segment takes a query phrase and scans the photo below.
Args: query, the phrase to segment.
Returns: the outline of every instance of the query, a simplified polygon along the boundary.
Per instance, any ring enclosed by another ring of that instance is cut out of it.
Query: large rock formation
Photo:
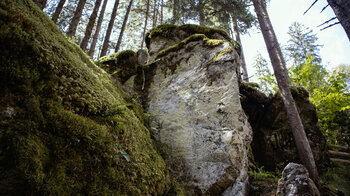
[[[185,189],[187,194],[192,195],[212,194],[237,195],[245,195],[247,190],[248,151],[251,139],[251,130],[240,104],[238,82],[236,71],[239,64],[239,56],[224,32],[196,26],[187,25],[182,27],[166,26],[161,26],[153,30],[148,34],[149,42],[150,59],[154,61],[146,72],[145,96],[146,100],[146,110],[151,116],[151,130],[156,139],[165,145],[167,156],[166,161],[170,166],[175,177]],[[138,77],[137,81],[142,81],[142,78]]]
[[[142,111],[132,98],[122,91],[118,82],[112,82],[110,75],[95,65],[76,44],[70,43],[50,19],[30,0],[0,0],[0,142],[0,195],[162,195],[177,190],[172,185],[170,176],[164,161],[154,148],[149,132],[142,122]]]
[[[282,99],[279,93],[277,93],[268,97],[257,90],[253,83],[242,83],[240,86],[241,100],[243,108],[248,117],[254,133],[252,147],[254,158],[260,167],[263,166],[268,170],[275,170],[275,168],[282,165],[282,166],[289,162],[299,162],[292,132],[290,128]],[[318,169],[322,170],[329,164],[329,158],[327,152],[326,140],[318,125],[318,120],[315,106],[308,100],[308,93],[303,87],[293,87],[291,90],[304,126]]]

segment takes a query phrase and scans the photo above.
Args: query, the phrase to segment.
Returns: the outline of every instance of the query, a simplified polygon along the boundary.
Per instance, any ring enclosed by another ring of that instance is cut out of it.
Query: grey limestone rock
[[[284,169],[282,173],[282,177],[279,181],[276,195],[281,196],[319,196],[320,194],[316,186],[313,181],[309,178],[309,174],[307,170],[303,165],[294,163],[289,163]]]

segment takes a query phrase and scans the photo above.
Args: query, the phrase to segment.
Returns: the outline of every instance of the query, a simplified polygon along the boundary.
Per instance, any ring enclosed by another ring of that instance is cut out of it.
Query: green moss
[[[131,57],[136,55],[136,53],[132,50],[127,50],[123,51],[112,54],[111,55],[102,57],[95,62],[96,64],[97,65],[101,66],[99,65],[105,64],[110,61],[115,61],[119,62],[123,60],[123,59],[127,59]]]
[[[154,148],[149,132],[140,119],[142,111],[130,105],[125,99],[128,95],[121,90],[120,84],[112,80],[108,74],[93,63],[76,44],[70,43],[49,18],[30,0],[2,0],[0,4],[0,51],[0,59],[1,63],[0,72],[0,123],[1,127],[0,138],[0,195],[161,195],[167,192],[172,186],[169,174],[164,161]],[[14,111],[11,115],[2,115],[9,108]]]
[[[148,32],[147,33],[145,37],[145,41],[148,48],[150,44],[150,40],[158,36],[171,39],[174,37],[183,36],[179,39],[183,38],[184,39],[194,34],[203,34],[209,38],[214,38],[215,33],[216,34],[220,35],[226,40],[230,41],[231,39],[228,34],[224,31],[219,29],[210,28],[202,26],[194,25],[190,24],[179,26],[169,24],[166,24],[155,27]]]
[[[258,84],[253,82],[243,82],[240,84],[247,88],[249,88],[253,90],[258,90],[260,88]]]
[[[206,38],[208,38],[203,34],[195,34],[193,35],[192,35],[187,38],[179,43],[172,46],[161,51],[156,55],[155,59],[158,59],[166,55],[171,52],[175,52],[182,48],[187,44],[194,41],[202,40]]]
[[[219,59],[225,55],[233,52],[235,50],[231,47],[233,46],[228,46],[230,47],[227,47],[221,50],[219,54],[215,56],[212,60],[208,62],[206,66],[208,67]]]
[[[329,195],[350,195],[350,186],[349,188],[350,180],[350,168],[349,164],[345,163],[333,163],[332,167],[328,168],[328,171],[324,172],[321,176],[322,187],[321,190],[322,193],[329,193]]]

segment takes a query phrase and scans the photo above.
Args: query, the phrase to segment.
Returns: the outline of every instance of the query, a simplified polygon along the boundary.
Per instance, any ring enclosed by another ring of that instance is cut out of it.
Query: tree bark
[[[70,37],[71,37],[75,36],[76,30],[78,25],[84,8],[86,1],[87,0],[80,0],[77,7],[71,22],[69,28],[67,32],[67,36]]]
[[[96,0],[94,8],[92,13],[89,19],[89,21],[86,28],[85,34],[80,46],[83,51],[85,51],[87,47],[89,40],[91,36],[92,32],[97,16],[98,11],[100,7],[101,3],[102,0]]]
[[[96,46],[97,42],[101,27],[104,17],[105,10],[108,2],[108,0],[104,0],[101,11],[100,12],[100,13],[97,24],[94,36],[93,37],[92,43],[91,44],[90,49],[88,53],[89,56],[92,57],[94,56]]]
[[[160,20],[160,24],[163,24],[163,19],[164,15],[163,17],[164,12],[163,11],[164,6],[164,2],[165,1],[161,0],[161,9]]]
[[[342,25],[347,35],[349,40],[350,40],[350,1],[348,0],[327,0],[329,4],[332,8],[341,25]]]
[[[174,24],[178,24],[179,20],[179,11],[178,13],[179,5],[179,0],[173,0],[173,21],[172,19],[173,23]]]
[[[199,0],[198,3],[198,7],[199,19],[199,23],[202,27],[203,26],[205,25],[205,21],[204,8],[204,4],[203,0]]]
[[[249,82],[249,80],[246,64],[244,55],[243,48],[240,37],[239,28],[237,22],[237,20],[233,18],[232,19],[233,23],[233,27],[236,41],[239,42],[239,43],[241,47],[241,53],[240,57],[241,61],[241,65],[243,74],[243,81],[245,82]]]
[[[126,13],[124,19],[121,30],[117,43],[117,45],[115,51],[116,52],[118,52],[119,51],[123,36],[126,26],[130,12],[133,2],[133,0],[130,0]]]
[[[280,92],[284,103],[290,126],[291,126],[299,158],[304,166],[308,169],[311,178],[319,187],[319,179],[317,170],[312,152],[307,138],[304,129],[303,125],[301,120],[294,100],[291,93],[290,88],[291,83],[282,53],[275,34],[270,20],[266,9],[265,0],[253,0],[253,4],[257,15],[260,26],[271,61],[277,81]]]
[[[144,29],[143,31],[141,45],[141,49],[143,49],[143,47],[145,40],[145,36],[147,28],[148,17],[149,15],[150,1],[152,0],[147,0],[147,6],[145,20]]]
[[[153,25],[152,26],[153,28],[157,26],[157,17],[158,13],[157,4],[157,0],[154,0],[154,4],[153,17]]]
[[[52,17],[52,21],[56,24],[57,24],[58,19],[61,12],[66,1],[67,0],[60,0],[60,1],[55,11],[55,12]]]
[[[112,13],[111,18],[109,22],[108,26],[104,40],[104,41],[101,52],[100,57],[105,56],[107,52],[109,46],[109,42],[112,31],[114,24],[114,23],[116,16],[119,3],[119,0],[115,0],[115,4]]]
[[[46,6],[47,2],[47,0],[33,0],[42,11]]]

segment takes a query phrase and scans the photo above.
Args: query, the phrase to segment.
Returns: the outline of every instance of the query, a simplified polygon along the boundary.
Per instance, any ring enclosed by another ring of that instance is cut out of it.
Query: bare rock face
[[[279,181],[276,195],[281,196],[319,196],[320,194],[316,186],[313,181],[309,178],[309,174],[306,168],[302,165],[294,163],[289,163],[284,169],[282,174],[282,178]]]
[[[187,195],[246,195],[248,176],[248,160],[247,156],[252,134],[250,126],[240,104],[238,82],[236,70],[239,65],[239,56],[229,41],[209,38],[203,34],[195,34],[172,46],[162,51],[157,50],[167,44],[165,38],[151,37],[151,59],[157,60],[150,68],[153,78],[147,80],[146,88],[148,89],[147,100],[147,111],[151,116],[152,120],[150,124],[152,132],[156,139],[163,143],[167,154],[166,161],[170,166],[176,179],[184,188]],[[170,43],[175,41],[171,38]],[[157,44],[157,40],[162,40]]]

